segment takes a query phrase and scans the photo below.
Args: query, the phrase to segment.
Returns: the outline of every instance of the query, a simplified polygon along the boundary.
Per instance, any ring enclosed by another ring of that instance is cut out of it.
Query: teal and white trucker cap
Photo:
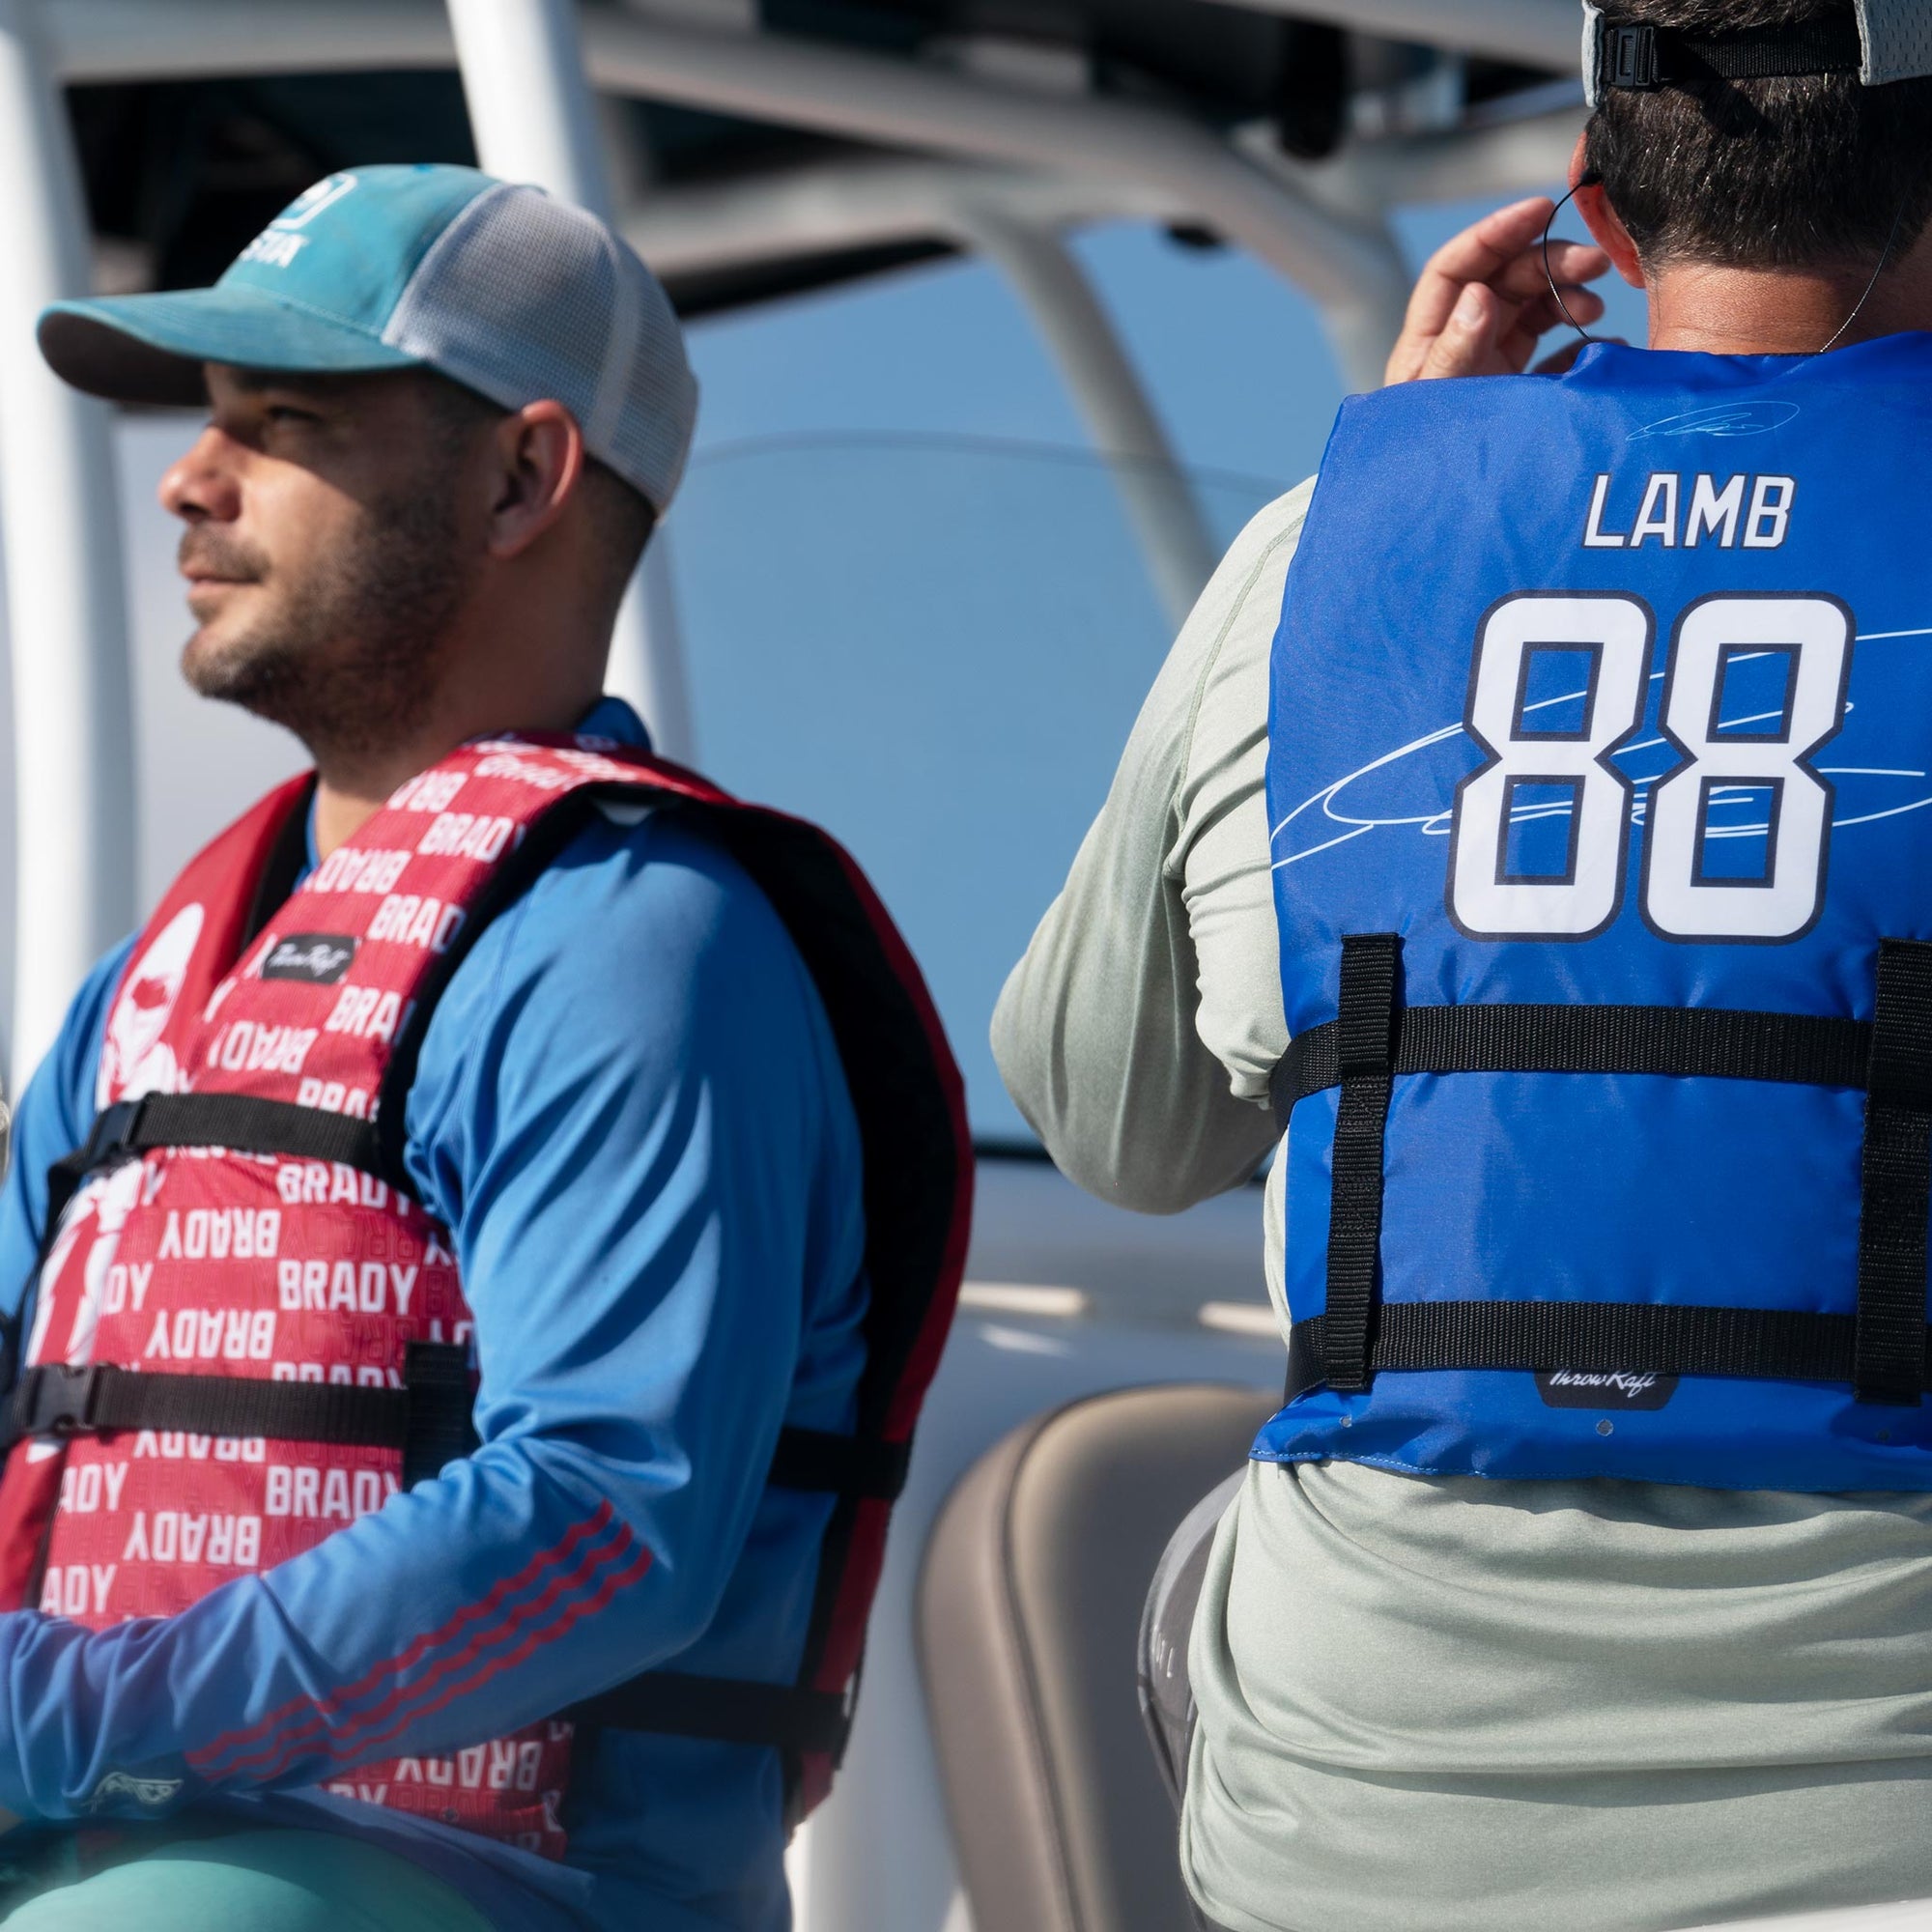
[[[697,389],[666,291],[631,248],[602,221],[531,186],[505,184],[473,169],[448,165],[380,165],[334,173],[309,188],[254,238],[213,288],[55,302],[39,319],[39,346],[53,371],[79,389],[120,401],[198,405],[206,401],[201,365],[214,361],[258,370],[327,374],[429,367],[508,410],[549,397],[576,415],[589,451],[639,491],[661,515],[684,469],[694,425]]]
[[[1593,0],[1583,0],[1582,70],[1587,101],[1594,110],[1608,91],[1649,92],[1663,86],[1711,78],[1748,80],[1842,72],[1857,72],[1862,85],[1874,86],[1932,75],[1932,5],[1926,0],[1855,0],[1855,18],[1781,23],[1709,35],[1635,23],[1611,23]]]

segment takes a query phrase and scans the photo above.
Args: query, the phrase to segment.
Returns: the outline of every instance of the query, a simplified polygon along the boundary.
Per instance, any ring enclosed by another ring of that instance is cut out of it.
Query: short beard
[[[322,764],[359,764],[409,744],[428,721],[440,684],[452,624],[469,585],[460,558],[456,511],[444,479],[425,475],[417,484],[367,508],[354,543],[339,549],[309,580],[290,587],[282,604],[256,630],[199,653],[192,639],[183,654],[183,673],[200,696],[233,703],[292,731]],[[185,538],[182,550],[222,565],[221,538],[206,526]]]

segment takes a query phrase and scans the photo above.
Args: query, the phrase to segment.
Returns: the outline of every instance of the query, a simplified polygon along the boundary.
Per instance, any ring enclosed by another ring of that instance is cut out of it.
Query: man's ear
[[[1587,135],[1579,134],[1572,157],[1569,175],[1575,205],[1597,244],[1606,253],[1619,275],[1632,287],[1641,289],[1647,285],[1635,246],[1605,192],[1601,177],[1587,165]]]
[[[582,432],[575,418],[560,402],[541,399],[506,415],[493,428],[494,494],[488,515],[488,544],[492,555],[505,560],[524,552],[556,522],[581,483],[585,460]]]

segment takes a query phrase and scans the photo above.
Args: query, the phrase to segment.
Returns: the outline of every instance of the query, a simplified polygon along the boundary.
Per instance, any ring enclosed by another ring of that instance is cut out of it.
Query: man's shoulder
[[[769,900],[719,839],[672,810],[591,816],[520,895],[484,927],[450,978],[429,1021],[408,1103],[410,1165],[430,1191],[432,1209],[449,1219],[468,1192],[460,1183],[476,1159],[476,1133],[530,1147],[554,1139],[585,1108],[612,1122],[687,1117],[693,1105],[738,1104],[755,1091],[760,1108],[799,1122],[841,1112],[837,1058],[823,1008],[800,953]]]
[[[553,863],[530,885],[533,907],[545,914],[552,899],[606,906],[624,920],[656,922],[669,917],[692,943],[713,944],[726,928],[730,937],[743,938],[754,927],[777,939],[785,931],[768,897],[741,862],[720,824],[670,805],[638,809],[620,805],[596,809]]]
[[[1211,765],[1224,755],[1229,744],[1237,746],[1250,738],[1266,710],[1266,664],[1280,613],[1287,574],[1301,538],[1317,479],[1310,477],[1260,509],[1235,539],[1178,644],[1174,661],[1190,678],[1182,769],[1194,778],[1200,775],[1204,746]]]
[[[1231,545],[1223,567],[1252,565],[1262,562],[1284,544],[1298,540],[1319,477],[1311,475],[1272,499],[1254,514]]]
[[[717,832],[675,809],[617,807],[593,812],[521,895],[483,930],[443,994],[433,1026],[456,1018],[464,1036],[531,1041],[563,1032],[591,1038],[615,1057],[649,1055],[653,1038],[692,1044],[734,1020],[781,1033],[815,1005],[802,957],[772,903]]]

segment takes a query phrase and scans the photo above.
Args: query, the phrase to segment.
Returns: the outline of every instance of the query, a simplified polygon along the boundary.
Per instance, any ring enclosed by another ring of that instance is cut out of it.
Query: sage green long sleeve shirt
[[[1180,1840],[1187,1884],[1208,1916],[1233,1932],[1632,1932],[1932,1892],[1932,1496],[1736,1492],[1605,1481],[1563,1483],[1408,1477],[1345,1462],[1254,1465],[1219,1531],[1189,1658],[1200,1713]],[[1147,1212],[1174,1211],[1246,1178],[1274,1142],[1266,1077],[1286,1048],[1264,798],[1269,649],[1309,495],[1304,485],[1260,514],[1235,544],[1186,624],[1137,722],[1105,804],[998,1005],[992,1044],[1012,1097],[1066,1173],[1099,1196]],[[1280,1161],[1257,1231],[1284,1334]]]

